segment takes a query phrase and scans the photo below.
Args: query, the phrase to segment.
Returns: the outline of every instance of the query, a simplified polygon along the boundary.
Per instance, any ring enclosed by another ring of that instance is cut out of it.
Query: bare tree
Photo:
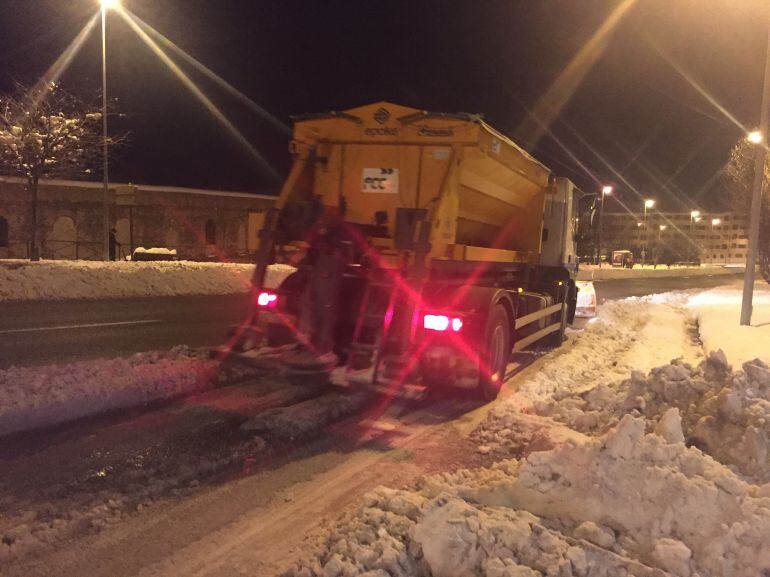
[[[72,95],[62,90],[58,85],[51,84],[42,91],[25,89],[19,85],[13,94],[0,95],[0,172],[24,178],[30,201],[30,234],[31,258],[38,261],[40,253],[38,222],[39,218],[38,187],[41,178],[75,178],[89,174],[94,168],[99,166],[102,139],[100,131],[102,115],[98,108],[91,108]]]
[[[754,145],[742,138],[732,149],[730,158],[724,170],[724,174],[729,193],[730,204],[736,212],[748,216],[750,211],[752,187],[752,183],[754,175]],[[759,242],[759,256],[761,272],[764,279],[770,283],[770,200],[767,193],[770,188],[770,156],[768,156],[764,169],[764,189],[761,208]]]

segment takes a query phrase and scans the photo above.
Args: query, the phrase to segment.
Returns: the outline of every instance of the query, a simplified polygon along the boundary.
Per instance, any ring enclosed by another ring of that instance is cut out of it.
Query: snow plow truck
[[[235,328],[219,354],[250,362],[269,359],[296,373],[326,373],[334,384],[366,385],[411,396],[422,394],[434,386],[471,388],[488,401],[499,394],[511,353],[538,343],[558,347],[575,313],[577,257],[575,249],[577,190],[568,179],[555,178],[547,168],[476,115],[435,113],[383,102],[342,111],[296,117],[290,150],[294,163],[273,207],[263,214],[254,274],[252,307],[245,322]]]

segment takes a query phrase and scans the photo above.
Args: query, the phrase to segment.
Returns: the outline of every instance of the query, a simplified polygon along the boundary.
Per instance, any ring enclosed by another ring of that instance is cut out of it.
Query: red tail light
[[[463,325],[462,319],[455,317],[450,317],[445,315],[431,314],[425,314],[423,317],[423,325],[424,329],[442,332],[450,330],[458,332],[462,329]]]
[[[276,306],[278,298],[276,294],[268,292],[260,292],[257,298],[257,305],[264,307],[272,307]]]

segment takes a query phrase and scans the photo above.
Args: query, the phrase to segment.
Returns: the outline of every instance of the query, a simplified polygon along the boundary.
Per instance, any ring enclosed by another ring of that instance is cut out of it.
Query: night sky
[[[619,2],[615,0],[412,0],[408,1],[234,0],[123,0],[126,7],[286,123],[293,114],[347,108],[383,99],[427,110],[483,113],[488,122],[508,135],[515,135],[536,103]],[[675,67],[695,79],[744,126],[757,125],[770,3],[763,0],[638,0],[611,35],[603,53],[532,153],[556,173],[570,177],[586,190],[597,190],[599,180],[614,183],[635,211],[640,201],[607,164],[646,196],[658,198],[660,207],[673,210],[709,209],[725,199],[717,174],[741,132],[688,83]],[[244,152],[117,15],[108,16],[109,96],[115,99],[112,128],[129,133],[129,140],[113,155],[112,180],[220,189],[260,191],[268,184]],[[97,9],[95,0],[0,0],[0,91],[10,90],[15,82],[34,84]],[[290,163],[284,135],[194,71],[190,75],[282,175]],[[100,41],[97,28],[61,81],[64,87],[84,99],[99,103]]]

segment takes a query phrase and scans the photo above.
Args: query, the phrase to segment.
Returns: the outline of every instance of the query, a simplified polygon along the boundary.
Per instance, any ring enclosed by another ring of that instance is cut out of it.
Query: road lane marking
[[[72,325],[63,325],[47,327],[38,327],[0,330],[0,334],[26,333],[33,332],[39,332],[74,329],[93,328],[124,326],[147,324],[159,323],[164,321],[158,319],[152,319],[148,320],[124,321],[104,323],[96,323]]]

